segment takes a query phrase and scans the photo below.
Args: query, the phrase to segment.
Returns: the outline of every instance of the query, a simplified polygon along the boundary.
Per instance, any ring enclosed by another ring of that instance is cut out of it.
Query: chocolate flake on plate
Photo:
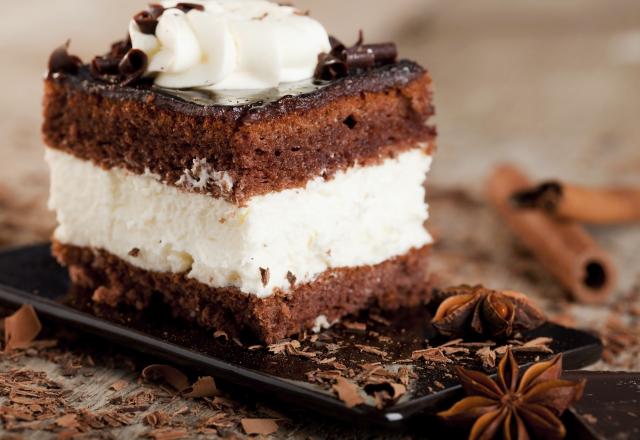
[[[341,376],[335,378],[335,383],[332,388],[337,395],[340,400],[349,408],[351,408],[365,403],[364,399],[360,394],[359,388],[357,385]]]
[[[361,351],[365,353],[371,354],[385,358],[388,356],[388,353],[377,348],[365,345],[357,344],[355,344],[355,348],[356,347]]]

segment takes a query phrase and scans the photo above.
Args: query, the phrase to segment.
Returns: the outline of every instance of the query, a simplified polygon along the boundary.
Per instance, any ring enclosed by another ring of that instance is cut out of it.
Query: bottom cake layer
[[[329,270],[310,283],[294,286],[291,292],[276,294],[262,299],[242,292],[235,288],[213,288],[180,274],[151,272],[136,267],[115,256],[101,250],[54,243],[53,254],[61,264],[67,266],[73,283],[80,287],[92,289],[94,301],[114,306],[129,304],[141,309],[148,306],[156,295],[171,307],[175,315],[209,328],[222,330],[232,335],[250,334],[263,342],[272,343],[337,320],[345,316],[373,306],[388,310],[419,305],[429,299],[427,262],[430,246],[412,250],[405,255],[388,260],[378,265]]]

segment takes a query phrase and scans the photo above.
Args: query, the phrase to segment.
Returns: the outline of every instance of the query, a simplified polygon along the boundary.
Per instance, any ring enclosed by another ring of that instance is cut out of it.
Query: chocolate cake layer
[[[359,164],[377,163],[422,143],[424,148],[433,149],[435,145],[435,129],[425,123],[433,115],[431,77],[423,68],[413,62],[403,61],[396,64],[376,68],[325,84],[300,86],[300,90],[275,91],[234,101],[206,92],[163,90],[149,84],[130,87],[111,85],[93,79],[83,67],[77,75],[55,74],[46,81],[44,136],[47,144],[105,168],[122,167],[138,174],[150,171],[169,184],[176,184],[196,160],[210,167],[209,171],[226,172],[234,185],[228,192],[213,184],[197,190],[240,203],[253,196],[290,188],[303,187],[311,179],[321,176],[328,178],[338,171]]]
[[[223,330],[236,335],[250,333],[265,343],[271,343],[312,328],[319,316],[323,315],[331,322],[370,306],[393,310],[405,306],[415,306],[429,299],[427,263],[430,247],[426,246],[374,266],[329,270],[312,282],[304,285],[295,285],[289,294],[278,293],[264,299],[242,293],[237,288],[213,288],[188,278],[183,274],[159,273],[139,269],[104,251],[54,243],[53,252],[59,262],[69,267],[71,278],[77,286],[94,290],[93,300],[115,306],[128,303],[142,309],[150,304],[153,297],[159,297],[170,306],[176,315],[209,328]]]

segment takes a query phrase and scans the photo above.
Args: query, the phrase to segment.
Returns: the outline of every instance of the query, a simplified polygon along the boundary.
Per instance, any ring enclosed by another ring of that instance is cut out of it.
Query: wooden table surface
[[[612,340],[612,325],[620,334],[638,328],[638,316],[614,311],[616,303],[640,288],[637,251],[640,247],[640,226],[589,229],[602,246],[612,253],[621,275],[621,284],[607,306],[584,306],[567,303],[561,288],[515,241],[483,199],[483,184],[496,164],[508,160],[522,165],[536,178],[552,177],[592,185],[620,183],[640,185],[640,2],[633,0],[522,0],[514,3],[497,0],[411,0],[381,1],[300,0],[295,3],[322,19],[334,33],[349,41],[360,26],[372,40],[397,40],[403,56],[420,60],[430,69],[435,79],[440,147],[429,185],[433,217],[431,227],[439,240],[434,257],[434,270],[445,283],[478,283],[528,292],[564,323],[601,332]],[[110,41],[122,36],[128,17],[145,3],[126,0],[56,0],[5,3],[0,19],[0,54],[3,60],[0,78],[5,86],[0,94],[0,247],[47,240],[55,221],[46,209],[47,177],[39,131],[40,121],[41,77],[49,51],[71,37],[73,49],[85,57],[103,50]],[[96,411],[107,410],[113,397],[134,395],[147,387],[138,380],[140,364],[133,365],[128,356],[117,356],[120,349],[104,344],[104,355],[89,359],[81,354],[86,341],[65,343],[64,348],[19,356],[0,355],[0,372],[14,368],[41,371],[68,390],[67,404]],[[376,438],[376,432],[356,431],[311,417],[297,417],[282,423],[277,438]],[[216,411],[207,402],[160,398],[150,407],[173,413],[186,406],[191,410],[181,416],[185,424]],[[640,347],[637,338],[593,368],[640,370]],[[150,432],[139,413],[131,425],[101,431],[106,437],[131,438]],[[273,411],[235,395],[238,417],[273,417]],[[20,434],[27,438],[55,438],[56,433],[32,431],[17,433],[0,430],[0,435]],[[83,363],[79,374],[67,376],[70,361]],[[117,391],[111,386],[122,379],[127,387]],[[228,434],[243,437],[242,430],[236,426]]]

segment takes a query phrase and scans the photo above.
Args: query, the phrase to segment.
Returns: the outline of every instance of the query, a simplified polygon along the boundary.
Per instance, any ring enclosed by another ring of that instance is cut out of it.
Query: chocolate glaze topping
[[[65,79],[70,85],[116,99],[146,101],[152,98],[157,106],[193,115],[214,115],[218,113],[232,111],[258,116],[271,112],[275,115],[298,109],[306,109],[322,105],[338,97],[354,95],[364,92],[381,92],[392,87],[405,85],[425,74],[425,70],[414,61],[402,60],[396,63],[356,72],[346,77],[330,81],[311,80],[295,83],[283,84],[276,88],[262,90],[232,91],[211,91],[200,89],[188,89],[184,90],[160,88],[147,81],[137,82],[134,87],[122,87],[113,82],[95,79],[93,71],[97,60],[93,61],[91,68],[83,66],[76,75]]]

